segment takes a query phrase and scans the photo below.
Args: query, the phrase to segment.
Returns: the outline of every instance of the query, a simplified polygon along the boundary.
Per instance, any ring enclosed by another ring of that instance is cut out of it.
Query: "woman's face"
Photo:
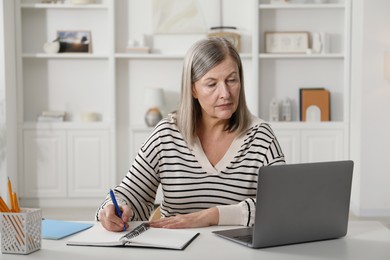
[[[239,96],[241,85],[238,67],[234,60],[230,56],[224,60],[224,61],[213,68],[209,71],[200,79],[196,81],[192,89],[193,98],[199,99],[198,100],[202,109],[202,118],[206,120],[209,119],[229,120],[238,107]]]

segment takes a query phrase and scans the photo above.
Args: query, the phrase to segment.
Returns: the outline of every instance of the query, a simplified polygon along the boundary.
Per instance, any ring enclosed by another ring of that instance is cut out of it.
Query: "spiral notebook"
[[[179,250],[183,250],[197,237],[199,233],[188,229],[185,230],[181,229],[174,229],[152,228],[145,222],[130,222],[128,230],[121,232],[112,232],[108,231],[102,226],[100,222],[97,222],[93,227],[71,238],[67,243],[67,245],[76,246],[91,246],[112,247],[116,246],[131,247],[141,247],[158,248]]]

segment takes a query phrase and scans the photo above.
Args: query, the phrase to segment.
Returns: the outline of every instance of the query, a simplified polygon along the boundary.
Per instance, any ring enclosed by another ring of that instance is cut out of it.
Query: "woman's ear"
[[[192,95],[194,99],[197,99],[197,92],[195,86],[195,84],[193,84],[192,87]]]

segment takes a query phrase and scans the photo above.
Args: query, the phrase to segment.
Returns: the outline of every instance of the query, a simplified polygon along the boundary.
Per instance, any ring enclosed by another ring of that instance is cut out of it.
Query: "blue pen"
[[[110,193],[111,199],[115,207],[116,213],[120,219],[121,217],[122,219],[122,213],[119,207],[114,194],[112,190],[113,189],[110,189]],[[126,223],[124,223],[124,226],[123,231],[126,231]]]

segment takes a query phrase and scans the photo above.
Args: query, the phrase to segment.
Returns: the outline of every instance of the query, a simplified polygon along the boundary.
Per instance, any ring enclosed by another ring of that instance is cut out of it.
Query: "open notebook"
[[[161,248],[168,249],[182,250],[194,240],[199,233],[191,230],[175,229],[151,228],[145,223],[141,222],[130,222],[127,231],[119,232],[112,232],[108,231],[102,226],[100,222],[96,222],[93,227],[71,238],[67,243],[67,245],[80,246],[100,246],[107,247],[118,246],[141,247]]]

